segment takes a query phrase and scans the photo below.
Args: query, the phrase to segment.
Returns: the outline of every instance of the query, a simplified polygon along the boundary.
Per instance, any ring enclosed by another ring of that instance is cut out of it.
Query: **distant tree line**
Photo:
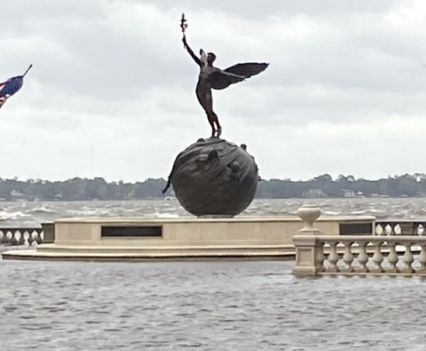
[[[150,178],[140,182],[129,183],[121,181],[117,182],[108,182],[99,176],[91,179],[77,177],[63,181],[50,181],[38,179],[34,180],[0,179],[0,200],[9,201],[22,199],[29,200],[55,200],[62,201],[105,200],[129,200],[159,198],[165,197],[161,192],[167,182],[161,178],[154,179]],[[259,182],[256,197],[261,198],[291,198],[340,197],[417,197],[426,196],[426,174],[421,174],[394,176],[376,180],[356,179],[351,175],[346,176],[341,175],[334,179],[328,173],[309,180],[301,181],[283,180],[277,179],[263,180]],[[168,196],[174,196],[172,192]]]
[[[77,177],[63,181],[50,181],[38,179],[35,180],[31,179],[24,181],[16,179],[0,179],[0,198],[7,201],[20,199],[35,200],[81,201],[86,200],[130,200],[135,199],[158,198],[165,197],[161,192],[166,183],[164,179],[148,179],[142,182],[130,183],[121,181],[117,182],[108,182],[99,176],[92,179],[82,178]]]
[[[297,181],[273,179],[259,183],[256,196],[259,198],[290,198],[294,197],[298,198],[335,197],[421,197],[426,196],[426,174],[416,174],[412,175],[406,174],[399,176],[391,176],[376,180],[369,180],[361,178],[357,179],[351,175],[339,175],[335,180],[328,174],[321,175],[306,181]]]

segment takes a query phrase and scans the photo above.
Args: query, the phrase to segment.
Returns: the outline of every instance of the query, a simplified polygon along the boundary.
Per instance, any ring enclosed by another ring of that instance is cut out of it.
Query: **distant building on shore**
[[[319,189],[309,189],[303,193],[303,197],[306,198],[323,198],[327,197],[327,196],[323,190]]]
[[[358,191],[356,192],[350,189],[342,189],[343,197],[348,198],[362,198],[366,196],[360,191]]]

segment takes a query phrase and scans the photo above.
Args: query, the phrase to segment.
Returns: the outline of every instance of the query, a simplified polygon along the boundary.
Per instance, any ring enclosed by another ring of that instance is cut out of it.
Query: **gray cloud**
[[[334,174],[347,173],[368,177],[422,170],[423,156],[411,151],[421,147],[426,87],[426,51],[422,42],[426,31],[426,5],[420,1],[337,1],[325,0],[212,2],[191,0],[180,2],[178,7],[175,1],[98,0],[90,1],[41,0],[36,3],[29,0],[18,0],[3,5],[0,15],[1,40],[0,75],[4,79],[24,71],[29,63],[35,64],[22,90],[8,101],[0,113],[0,127],[4,134],[0,157],[4,166],[3,176],[58,178],[99,175],[111,179],[137,180],[152,176],[166,176],[175,154],[199,137],[209,133],[207,120],[194,95],[198,69],[182,47],[179,20],[181,12],[185,11],[189,20],[188,39],[195,51],[202,47],[218,54],[217,65],[224,68],[243,61],[266,61],[271,63],[267,71],[227,90],[214,92],[215,107],[224,127],[224,137],[237,142],[246,142],[258,161],[264,177],[288,177],[305,178],[326,172]]]

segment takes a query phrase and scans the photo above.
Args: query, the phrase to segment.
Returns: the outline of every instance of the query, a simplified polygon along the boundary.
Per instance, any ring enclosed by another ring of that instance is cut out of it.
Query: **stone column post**
[[[322,264],[323,258],[323,253],[317,239],[318,234],[320,233],[318,229],[314,227],[314,223],[321,213],[320,209],[314,205],[304,205],[298,209],[297,213],[303,222],[303,227],[292,239],[295,246],[296,257],[295,264],[293,271],[294,275],[299,277],[308,276],[315,276],[319,271],[323,270]]]

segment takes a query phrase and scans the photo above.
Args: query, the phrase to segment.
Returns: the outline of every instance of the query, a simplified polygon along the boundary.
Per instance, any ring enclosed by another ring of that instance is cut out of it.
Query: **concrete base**
[[[282,246],[264,247],[246,246],[245,248],[241,247],[210,247],[206,248],[194,247],[181,247],[177,249],[154,247],[148,250],[134,249],[130,249],[126,247],[118,247],[112,250],[98,247],[91,248],[85,247],[76,247],[49,245],[43,245],[36,250],[22,250],[8,251],[2,254],[4,259],[39,260],[83,261],[159,261],[208,260],[230,260],[235,259],[242,260],[261,260],[294,259],[294,248]]]
[[[16,250],[3,253],[3,259],[62,260],[137,261],[156,260],[233,259],[275,259],[294,258],[295,254],[292,238],[302,227],[301,219],[294,217],[238,217],[234,218],[180,218],[176,219],[118,218],[83,218],[63,219],[55,221],[55,243],[39,245],[36,250]],[[332,217],[320,219],[315,224],[321,232],[338,236],[342,223],[374,223],[374,217]]]

